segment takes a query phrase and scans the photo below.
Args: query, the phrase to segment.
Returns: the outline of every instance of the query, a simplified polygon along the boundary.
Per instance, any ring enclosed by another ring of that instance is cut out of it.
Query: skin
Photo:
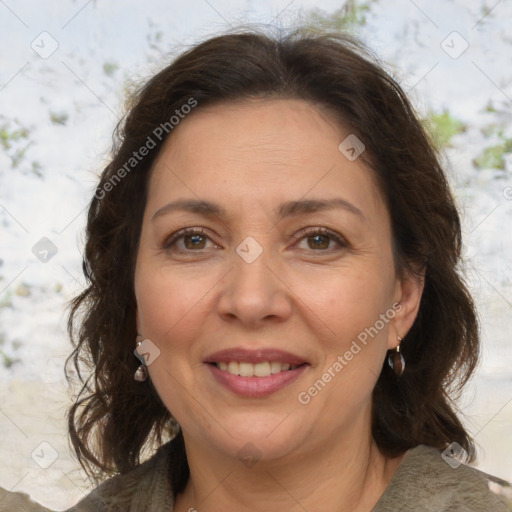
[[[317,106],[301,100],[269,99],[200,108],[181,122],[167,141],[152,170],[135,271],[138,331],[157,346],[161,353],[149,367],[150,377],[163,401],[182,427],[191,474],[186,490],[176,498],[175,511],[280,511],[371,511],[406,454],[393,459],[382,456],[371,436],[371,395],[388,350],[394,348],[410,328],[416,316],[423,284],[410,277],[398,277],[393,261],[389,212],[368,168],[361,157],[351,162],[337,148],[350,132]],[[266,398],[240,397],[218,384],[203,361],[212,352],[236,346],[250,348],[278,348],[301,356],[310,364],[296,381]],[[402,307],[384,327],[306,406],[296,400],[351,347],[352,341],[398,301]],[[361,211],[365,219],[345,209],[326,210],[277,220],[277,206],[287,200],[335,198],[343,198]],[[170,201],[187,198],[213,201],[227,209],[227,218],[177,211],[151,218]],[[163,248],[170,235],[185,227],[203,228],[204,236],[196,246],[184,237],[167,249]],[[249,264],[235,252],[238,245],[249,235],[262,247],[262,255]],[[315,243],[315,235],[299,232],[304,227],[328,228],[347,240],[343,246],[328,236]],[[239,450],[250,441],[257,462],[249,467],[240,460]]]

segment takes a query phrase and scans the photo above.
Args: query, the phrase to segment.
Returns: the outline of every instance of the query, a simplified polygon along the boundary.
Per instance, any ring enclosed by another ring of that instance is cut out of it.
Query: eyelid
[[[184,236],[189,235],[202,235],[207,238],[211,240],[210,236],[206,232],[205,228],[199,227],[186,227],[176,231],[165,238],[164,243],[163,241],[162,248],[165,250],[171,248],[172,244]]]
[[[308,235],[321,234],[330,236],[333,240],[337,242],[341,247],[348,247],[349,243],[345,237],[335,231],[324,227],[319,227],[312,226],[303,228],[293,235],[292,238],[299,240],[303,239]]]
[[[295,241],[300,241],[308,236],[311,236],[317,234],[327,235],[342,248],[346,248],[350,246],[349,242],[340,234],[328,228],[317,226],[308,226],[293,234],[292,237]],[[206,229],[201,227],[185,227],[173,233],[165,239],[162,245],[162,249],[169,250],[176,241],[187,235],[202,235],[215,245],[216,245],[208,234]],[[201,250],[196,251],[190,250],[181,251],[190,253],[197,252],[201,252]],[[325,251],[312,251],[321,253]]]

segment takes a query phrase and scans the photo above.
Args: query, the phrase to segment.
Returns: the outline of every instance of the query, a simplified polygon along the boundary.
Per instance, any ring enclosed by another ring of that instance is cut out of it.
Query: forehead
[[[303,100],[289,99],[269,99],[215,105],[201,109],[200,105],[173,130],[154,165],[150,180],[148,202],[150,206],[177,198],[216,198],[218,202],[237,203],[241,198],[271,205],[284,199],[346,197],[353,203],[365,204],[365,208],[377,215],[382,215],[382,200],[373,178],[373,173],[360,157],[351,162],[337,147],[350,135],[350,130],[342,126],[324,109]]]

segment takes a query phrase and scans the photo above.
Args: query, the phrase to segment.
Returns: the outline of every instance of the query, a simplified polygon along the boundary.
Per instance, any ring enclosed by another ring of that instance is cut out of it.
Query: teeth
[[[261,362],[254,365],[254,376],[261,377],[266,377],[270,375],[271,375],[271,367],[269,362]]]
[[[245,363],[241,362],[240,364],[239,362],[239,375],[243,377],[252,377],[254,374],[254,365],[249,363]]]
[[[279,373],[281,370],[281,363],[274,361],[273,360],[270,364],[271,368],[271,373],[274,374]]]
[[[299,365],[291,365],[288,363],[282,363],[274,361],[271,362],[267,361],[260,362],[255,364],[246,362],[230,361],[229,363],[223,362],[217,363],[217,367],[221,370],[226,371],[234,375],[238,375],[244,377],[266,377],[281,372],[295,369]]]

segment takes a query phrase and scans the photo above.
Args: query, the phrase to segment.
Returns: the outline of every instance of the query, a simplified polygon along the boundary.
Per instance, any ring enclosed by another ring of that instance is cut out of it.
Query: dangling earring
[[[148,373],[147,368],[145,364],[140,364],[136,371],[134,375],[134,380],[138,382],[143,382],[147,379],[148,375]],[[141,345],[142,341],[143,340],[141,340],[137,342],[137,347]],[[142,336],[137,334],[137,338],[142,338]]]
[[[399,377],[403,374],[405,367],[405,361],[403,356],[400,352],[400,344],[403,340],[398,335],[397,337],[399,343],[396,348],[396,349],[391,352],[388,356],[388,365],[394,370],[395,374]]]

